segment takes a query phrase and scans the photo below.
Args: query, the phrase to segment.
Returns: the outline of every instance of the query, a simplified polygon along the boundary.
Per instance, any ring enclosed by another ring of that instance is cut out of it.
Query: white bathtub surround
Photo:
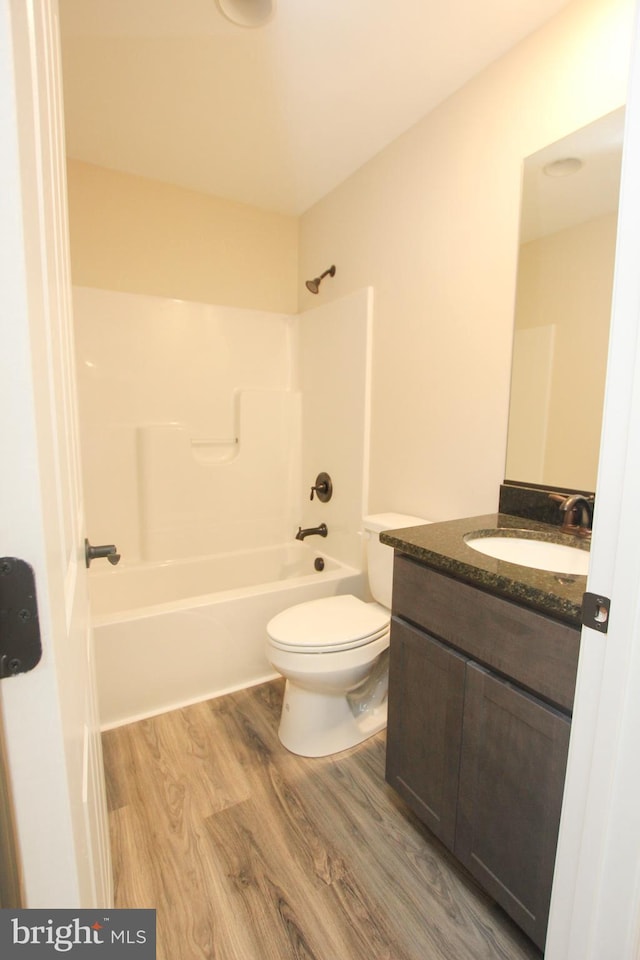
[[[114,542],[127,562],[166,560],[286,543],[298,528],[327,523],[331,535],[324,548],[341,562],[359,567],[362,559],[360,520],[367,506],[372,291],[363,290],[309,311],[298,317],[75,287],[74,302],[84,481],[88,535],[93,542]],[[309,489],[321,469],[330,472],[336,493],[330,504],[309,501]]]
[[[300,524],[304,527],[313,527],[325,521],[331,534],[330,553],[346,563],[361,567],[365,561],[362,537],[353,537],[353,532],[360,530],[362,517],[368,506],[370,408],[370,382],[373,305],[373,291],[368,288],[307,311],[299,316],[299,383],[302,399],[302,432],[301,469],[305,482],[313,483],[319,471],[330,472],[335,492],[330,502],[323,504],[316,498],[311,502],[308,494],[303,498]]]
[[[95,621],[101,720],[106,725],[118,724],[262,681],[274,675],[263,653],[267,621],[285,608],[307,600],[345,592],[363,597],[361,518],[367,507],[370,342],[372,295],[367,289],[295,317],[82,288],[74,290],[87,531],[92,542],[115,543],[123,558],[118,568],[93,563],[90,577]],[[310,487],[321,470],[331,473],[335,494],[328,504],[309,500]],[[314,527],[323,522],[330,528],[328,538],[295,542],[297,526]],[[312,561],[321,548],[326,571],[315,572]]]
[[[265,626],[269,619],[289,606],[312,599],[346,593],[363,594],[364,580],[362,572],[326,558],[324,572],[314,571],[314,559],[320,555],[311,545],[294,542],[281,547],[190,560],[98,570],[91,579],[100,717],[104,728],[112,727],[252,685],[276,676],[265,655]]]
[[[251,539],[252,520],[257,534],[266,526],[278,527],[277,543],[296,520],[295,462],[299,459],[299,400],[293,390],[296,318],[284,315],[86,288],[74,288],[74,299],[82,455],[88,531],[92,542],[115,542],[126,560],[169,559],[227,551],[231,545],[215,542],[216,523],[228,520],[232,509],[247,525],[236,533],[235,547],[248,549],[265,543],[264,538]],[[256,483],[248,495],[245,484],[226,481],[229,473],[237,480],[239,471],[263,471],[271,499],[267,504]],[[200,440],[238,440],[238,447],[217,449],[198,444]],[[275,415],[271,401],[285,405],[289,400],[291,411]],[[232,503],[226,495],[229,485],[237,490]],[[211,539],[198,531],[209,526]]]
[[[180,424],[145,425],[137,428],[137,449],[140,540],[140,551],[145,562],[209,554],[214,544],[217,554],[240,548],[258,548],[286,541],[295,525],[294,496],[292,473],[298,445],[299,395],[289,390],[237,390],[234,405],[236,413],[227,434],[194,436],[192,429]]]

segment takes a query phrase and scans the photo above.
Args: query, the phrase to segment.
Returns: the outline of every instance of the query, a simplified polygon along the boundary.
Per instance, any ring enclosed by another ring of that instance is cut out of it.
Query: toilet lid
[[[376,603],[366,603],[351,595],[342,595],[305,602],[290,608],[275,616],[267,625],[267,633],[273,644],[280,649],[304,652],[329,652],[351,649],[376,640],[389,630],[390,613]]]

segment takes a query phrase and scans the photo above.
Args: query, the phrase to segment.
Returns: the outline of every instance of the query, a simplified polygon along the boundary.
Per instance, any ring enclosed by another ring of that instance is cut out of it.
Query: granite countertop
[[[586,589],[586,577],[578,574],[561,574],[527,567],[486,556],[467,545],[463,539],[466,534],[482,531],[488,535],[494,531],[500,531],[501,535],[516,536],[523,531],[535,532],[535,538],[588,550],[589,544],[580,538],[561,532],[559,527],[506,514],[500,513],[442,522],[382,532],[379,539],[403,554],[420,562],[433,569],[576,626],[580,626],[583,595]]]

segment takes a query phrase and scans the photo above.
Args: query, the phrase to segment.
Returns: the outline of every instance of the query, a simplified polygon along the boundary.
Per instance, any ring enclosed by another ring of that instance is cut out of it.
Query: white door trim
[[[57,0],[0,0],[0,289],[3,299],[0,315],[0,435],[4,457],[0,477],[0,555],[21,558],[34,569],[42,645],[42,660],[32,671],[0,680],[0,698],[25,907],[110,906],[111,886],[103,776],[95,702],[91,639],[83,548],[84,531],[78,449],[70,304],[71,300],[66,213],[65,167]],[[92,770],[85,770],[86,756],[91,756]]]
[[[547,960],[638,960],[640,928],[640,426],[640,21],[636,15],[634,53],[628,98],[608,369],[592,550],[588,590],[611,598],[610,626],[607,635],[583,628],[570,750],[546,953]]]

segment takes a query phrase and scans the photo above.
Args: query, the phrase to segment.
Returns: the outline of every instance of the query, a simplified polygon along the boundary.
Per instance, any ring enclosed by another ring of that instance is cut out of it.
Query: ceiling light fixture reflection
[[[222,14],[231,22],[242,27],[260,27],[269,22],[275,14],[276,0],[215,0]]]
[[[551,177],[563,177],[571,175],[577,172],[583,167],[584,163],[580,158],[570,157],[556,160],[547,164],[543,168],[544,174]]]

